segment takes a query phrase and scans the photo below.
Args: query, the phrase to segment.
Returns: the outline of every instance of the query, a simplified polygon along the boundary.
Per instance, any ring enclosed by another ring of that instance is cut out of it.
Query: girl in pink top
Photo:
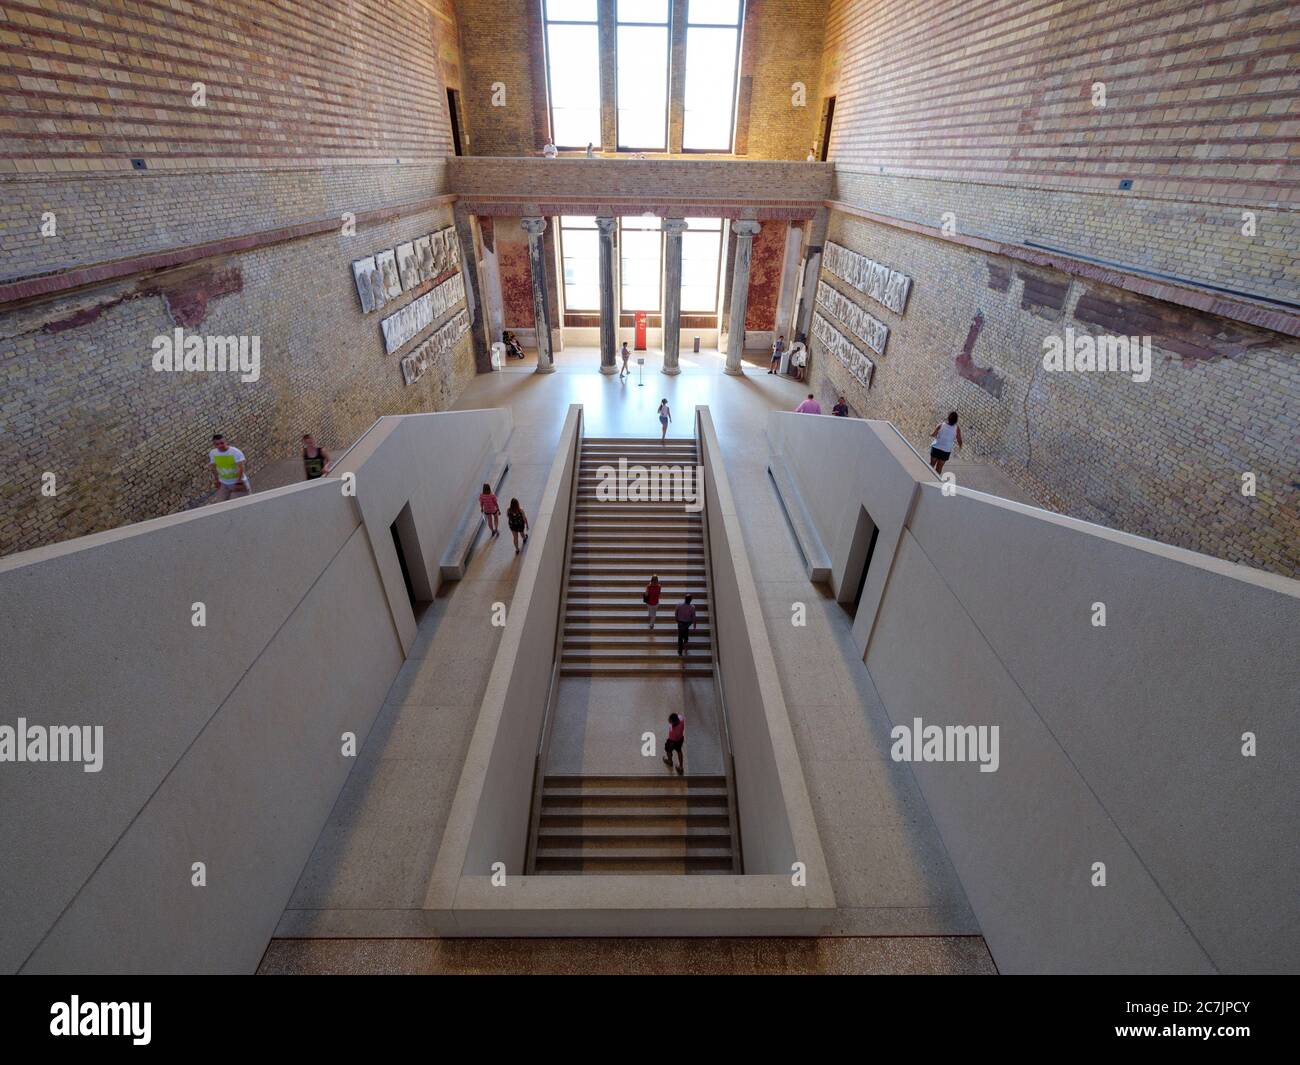
[[[498,499],[492,491],[489,484],[484,483],[479,499],[480,507],[492,537],[499,536],[499,524],[500,508]]]
[[[681,776],[684,772],[684,757],[683,753],[684,733],[684,716],[672,712],[668,719],[670,727],[665,744],[665,755],[663,759],[664,763],[672,769],[673,763],[672,755],[675,751],[677,757],[676,771]]]

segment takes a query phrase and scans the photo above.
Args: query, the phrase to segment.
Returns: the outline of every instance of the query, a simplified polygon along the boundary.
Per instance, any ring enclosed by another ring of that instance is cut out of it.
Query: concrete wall
[[[847,573],[859,509],[864,506],[879,532],[853,628],[854,644],[863,653],[889,574],[889,565],[911,512],[917,485],[935,480],[932,472],[889,422],[820,417],[775,411],[768,414],[767,431],[770,451],[784,462],[802,497],[807,514],[831,561],[831,588],[837,600],[850,603],[856,591],[857,573]]]
[[[768,639],[736,509],[708,407],[697,407],[697,431],[705,480],[706,517],[711,581],[711,604],[719,683],[722,691],[735,770],[735,782],[745,870],[748,874],[789,874],[793,863],[802,862],[807,868],[809,896],[820,900],[810,905],[833,905],[830,881],[784,699]]]
[[[391,538],[390,526],[408,502],[423,558],[423,584],[435,593],[441,581],[439,568],[443,554],[454,539],[467,509],[473,506],[493,456],[504,448],[511,434],[512,420],[508,409],[495,409],[381,418],[336,465],[335,475],[355,474],[357,504],[373,543],[387,598],[405,651],[410,649],[417,627]]]
[[[0,765],[0,824],[1,968],[13,972],[252,972],[353,763],[342,751],[342,735],[350,731],[361,746],[405,655],[390,599],[395,556],[387,526],[395,493],[410,501],[433,571],[455,517],[472,503],[470,458],[509,434],[506,411],[434,415],[377,427],[374,446],[346,457],[342,466],[357,473],[355,499],[333,477],[0,559],[0,611],[14,629],[0,647],[0,671],[6,682],[4,725],[103,725],[104,762],[97,774],[70,763]],[[194,862],[206,863],[206,887],[191,885]],[[193,626],[194,603],[205,605],[206,626]],[[399,605],[411,612],[398,574]]]
[[[731,689],[742,703],[733,733],[738,775],[743,775],[739,799],[747,874],[735,876],[523,876],[535,767],[552,669],[567,540],[571,484],[581,432],[580,406],[573,406],[568,415],[518,584],[426,897],[427,914],[441,935],[625,935],[817,934],[835,902],[764,629],[752,633],[743,619],[758,617],[755,592],[711,423],[705,432],[711,519],[726,527],[713,564],[726,574],[725,611],[735,624],[727,646]],[[798,860],[807,866],[807,887],[792,886],[790,865]],[[496,861],[505,864],[504,883],[489,876]],[[714,584],[715,617],[721,609]]]
[[[1001,763],[994,773],[966,763],[914,762],[915,773],[998,966],[1004,972],[1293,971],[1300,962],[1300,929],[1294,919],[1294,884],[1300,881],[1300,822],[1294,804],[1294,766],[1300,743],[1294,708],[1300,695],[1300,671],[1293,650],[1300,623],[1300,585],[1292,581],[966,490],[945,497],[937,483],[914,479],[914,497],[893,549],[884,549],[884,525],[874,561],[888,577],[868,628],[867,667],[894,724],[998,725]],[[827,544],[843,544],[857,506],[880,507],[911,477],[876,454],[846,477],[827,458],[856,434],[860,455],[879,434],[869,422],[776,414],[776,440],[814,449],[816,462],[790,461],[792,472]],[[1243,733],[1259,738],[1256,757],[1242,756]],[[1092,886],[1094,862],[1105,862],[1107,886]],[[1106,626],[1093,625],[1096,602],[1106,604]]]
[[[523,875],[535,766],[555,656],[558,614],[567,551],[571,493],[581,429],[581,406],[569,408],[556,451],[556,458],[531,527],[530,545],[520,574],[431,879],[427,906],[450,910],[461,875],[487,875],[495,862],[504,862],[508,876]]]

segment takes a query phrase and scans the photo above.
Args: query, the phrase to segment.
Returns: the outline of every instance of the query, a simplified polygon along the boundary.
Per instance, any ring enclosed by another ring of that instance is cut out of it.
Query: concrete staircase
[[[711,676],[713,671],[712,635],[706,580],[702,511],[687,511],[682,501],[598,500],[601,466],[619,467],[620,458],[630,465],[695,467],[699,459],[695,439],[584,439],[581,451],[564,623],[561,675],[634,677],[662,675]],[[674,611],[686,593],[692,593],[699,619],[684,660],[677,656]],[[658,574],[663,589],[655,631],[650,633],[641,597],[651,575]]]
[[[723,776],[674,776],[666,773],[661,776],[545,776],[537,834],[532,852],[534,874],[723,874],[741,872],[729,808],[727,783]]]

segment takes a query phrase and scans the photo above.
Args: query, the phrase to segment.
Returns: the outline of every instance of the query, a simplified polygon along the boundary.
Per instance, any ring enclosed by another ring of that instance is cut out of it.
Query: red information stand
[[[634,349],[638,351],[643,351],[647,350],[647,312],[638,310],[635,314],[635,332]]]

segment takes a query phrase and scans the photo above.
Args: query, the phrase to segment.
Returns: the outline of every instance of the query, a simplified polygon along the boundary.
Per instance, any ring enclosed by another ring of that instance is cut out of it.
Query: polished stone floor
[[[657,373],[658,355],[648,356],[643,383],[599,375],[597,351],[586,349],[560,353],[556,372],[542,376],[518,364],[474,379],[459,399],[457,409],[509,406],[516,426],[509,445],[512,466],[501,491],[534,508],[539,502],[569,403],[581,402],[588,435],[631,436],[657,433],[656,408],[667,397],[674,413],[671,435],[691,435],[695,405],[708,404],[718,432],[839,907],[833,933],[854,936],[977,936],[979,930],[911,771],[888,757],[889,722],[866,667],[850,643],[851,618],[824,590],[807,581],[792,532],[767,474],[764,420],[769,409],[792,410],[806,393],[802,384],[747,365],[741,378],[723,375],[718,353],[682,354],[683,373],[673,378]],[[509,602],[520,563],[505,535],[476,552],[463,581],[447,586],[421,621],[418,646],[399,674],[276,931],[280,937],[323,935],[412,935],[501,632],[490,624],[492,603]],[[967,461],[961,484],[1008,495],[999,471]],[[558,765],[576,764],[591,737],[585,735],[557,751]],[[807,626],[789,624],[794,602],[807,605]],[[641,728],[640,712],[610,727]],[[646,730],[659,730],[653,705],[646,712]],[[947,954],[926,954],[942,972]]]
[[[484,939],[274,940],[257,971],[267,975],[321,974],[502,975],[889,975],[925,974],[994,975],[997,971],[981,936],[924,937],[593,939]]]
[[[710,678],[668,677],[613,678],[607,677],[564,677],[561,682],[546,770],[548,774],[629,775],[670,772],[660,762],[669,712],[682,712],[687,724],[684,763],[686,775],[716,775],[724,772],[714,681]],[[648,733],[655,739],[650,755],[644,754],[643,737]]]

